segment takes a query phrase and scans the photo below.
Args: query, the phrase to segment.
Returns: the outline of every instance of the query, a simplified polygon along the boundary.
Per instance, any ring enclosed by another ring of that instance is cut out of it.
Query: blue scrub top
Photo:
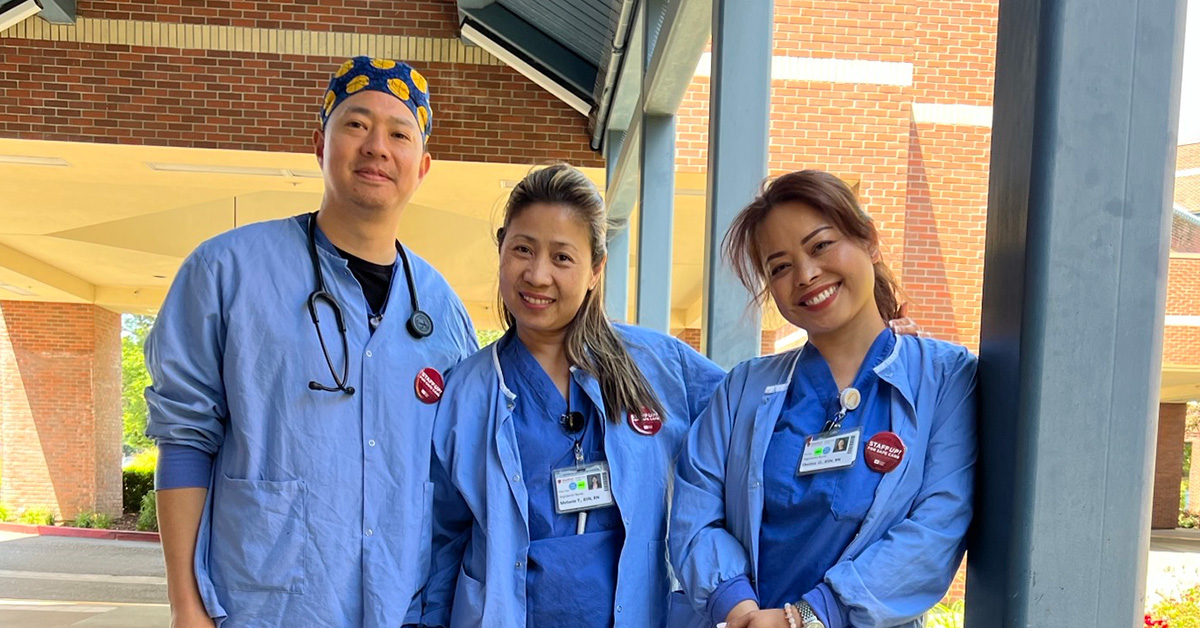
[[[197,536],[194,572],[204,606],[220,628],[271,626],[317,626],[337,628],[389,628],[418,623],[423,609],[419,595],[429,575],[432,527],[431,440],[436,406],[418,401],[413,384],[420,370],[432,367],[444,373],[476,348],[474,332],[463,306],[440,273],[410,252],[414,284],[422,306],[435,320],[435,334],[417,341],[404,325],[413,311],[404,272],[393,273],[388,314],[374,334],[369,330],[366,300],[346,261],[318,229],[315,245],[327,288],[344,310],[351,394],[310,390],[308,381],[332,382],[306,301],[316,285],[308,244],[307,221],[300,217],[250,224],[205,241],[182,264],[146,343],[146,363],[154,384],[145,391],[149,413],[147,432],[162,448],[185,447],[214,458],[207,498]],[[320,323],[334,364],[340,367],[346,359],[333,315],[322,304]]]
[[[889,384],[880,380],[874,370],[895,347],[895,334],[885,329],[874,341],[852,383],[863,397],[858,409],[848,412],[841,423],[842,434],[861,427],[857,458],[852,467],[798,476],[796,472],[808,437],[820,433],[840,409],[839,390],[825,359],[811,343],[804,347],[798,359],[797,370],[764,458],[764,502],[760,544],[761,565],[758,592],[762,608],[780,608],[816,587],[852,541],[874,499],[882,474],[870,469],[865,462],[864,450],[867,439],[889,428]]]
[[[568,435],[558,419],[569,410],[582,412],[586,419],[581,444],[585,463],[604,460],[604,420],[581,387],[571,378],[569,406],[550,377],[515,334],[511,331],[500,341],[499,358],[504,372],[516,374],[509,380],[516,398],[513,416],[520,460],[527,487],[530,539],[526,593],[528,626],[567,626],[603,628],[612,625],[618,561],[624,540],[624,532],[618,508],[614,506],[589,511],[584,535],[577,535],[577,513],[561,514],[556,513],[553,470],[575,465],[574,448],[575,437]]]

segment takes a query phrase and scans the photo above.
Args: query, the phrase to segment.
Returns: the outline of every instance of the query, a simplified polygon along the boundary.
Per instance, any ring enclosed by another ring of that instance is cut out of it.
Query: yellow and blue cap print
[[[363,90],[373,90],[387,93],[397,98],[411,110],[419,125],[423,140],[427,140],[432,131],[432,112],[427,81],[419,72],[405,63],[387,59],[358,56],[345,61],[334,74],[324,95],[319,114],[320,125],[324,128],[333,110],[348,97]]]

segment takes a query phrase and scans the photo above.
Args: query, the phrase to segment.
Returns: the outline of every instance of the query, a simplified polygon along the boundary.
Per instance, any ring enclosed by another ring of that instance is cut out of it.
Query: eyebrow
[[[559,247],[560,248],[568,248],[574,250],[578,250],[578,247],[573,243],[563,240],[551,240],[550,245]],[[527,235],[519,233],[511,234],[511,238],[519,239],[533,243],[538,243],[537,240]]]
[[[827,224],[816,229],[803,238],[800,243],[802,247],[818,234],[825,230],[833,228]],[[781,251],[779,252],[773,253],[767,257],[765,261],[768,262],[777,257],[783,256],[785,253]]]
[[[367,117],[374,117],[374,112],[368,108],[358,105],[352,105],[347,110],[347,114],[358,114]],[[416,125],[412,120],[398,116],[388,116],[391,122],[412,128],[416,128]]]

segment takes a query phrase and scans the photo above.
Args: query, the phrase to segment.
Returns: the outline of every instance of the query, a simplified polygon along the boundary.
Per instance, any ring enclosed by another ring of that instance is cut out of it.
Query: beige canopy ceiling
[[[93,303],[118,312],[154,312],[184,257],[201,241],[236,226],[311,211],[319,205],[323,183],[313,155],[0,139],[0,299]],[[508,190],[527,172],[531,165],[435,161],[434,166],[404,215],[399,235],[406,244],[441,270],[464,300],[478,326],[492,329],[496,258],[492,237]],[[679,175],[672,276],[674,328],[698,325],[704,220],[704,176],[699,174]],[[585,168],[586,173],[603,188],[603,171]]]

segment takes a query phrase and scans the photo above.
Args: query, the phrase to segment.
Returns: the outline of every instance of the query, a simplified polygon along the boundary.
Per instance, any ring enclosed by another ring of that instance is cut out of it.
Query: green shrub
[[[0,522],[7,522],[11,521],[14,515],[6,504],[0,503]]]
[[[1178,527],[1187,529],[1200,528],[1200,513],[1196,512],[1186,512],[1180,511],[1178,522]]]
[[[139,511],[142,503],[143,497],[154,489],[154,474],[157,463],[158,449],[149,449],[138,454],[123,470],[123,510],[130,513]]]
[[[107,514],[95,512],[81,512],[70,522],[67,525],[80,528],[105,529],[111,529],[113,522],[112,518]]]
[[[1171,597],[1165,597],[1154,605],[1146,615],[1163,622],[1171,628],[1200,628],[1200,584],[1196,584]]]
[[[487,346],[499,339],[503,336],[505,332],[501,330],[477,329],[476,331],[477,341],[480,347],[482,348]]]
[[[137,522],[137,530],[142,531],[158,531],[158,525],[156,509],[156,492],[150,491],[143,496],[141,502],[141,506]]]
[[[45,507],[29,507],[18,512],[18,522],[22,524],[35,525],[54,525],[55,518],[51,510]]]

